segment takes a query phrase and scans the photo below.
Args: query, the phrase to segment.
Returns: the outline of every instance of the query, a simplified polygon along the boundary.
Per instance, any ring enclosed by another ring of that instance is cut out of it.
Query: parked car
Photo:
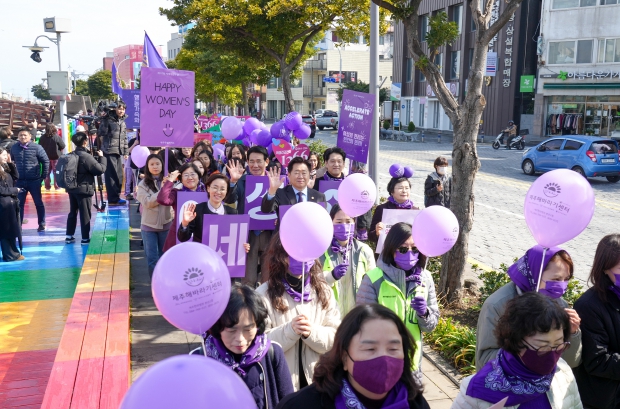
[[[314,114],[317,118],[321,116],[322,116],[325,111],[325,109],[317,109]]]
[[[311,115],[302,115],[302,118],[303,122],[309,125],[311,129],[311,133],[309,137],[309,138],[313,138],[315,137],[316,129],[316,122],[315,118]]]
[[[620,160],[618,142],[608,138],[578,135],[566,135],[559,137],[553,137],[524,152],[521,166],[524,174],[533,175],[539,172],[545,172],[561,168],[571,169],[585,177],[606,177],[609,182],[615,183],[620,180]]]
[[[325,110],[321,117],[316,117],[316,125],[320,131],[327,127],[330,127],[334,129],[337,129],[339,121],[338,113],[334,111]]]

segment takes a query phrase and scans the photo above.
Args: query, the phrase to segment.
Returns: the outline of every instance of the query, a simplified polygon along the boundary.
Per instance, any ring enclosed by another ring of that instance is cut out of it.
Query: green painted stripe
[[[0,302],[12,302],[53,299],[72,298],[74,294],[77,282],[81,271],[81,267],[72,267],[74,268],[50,269],[13,271],[2,272],[0,275]]]

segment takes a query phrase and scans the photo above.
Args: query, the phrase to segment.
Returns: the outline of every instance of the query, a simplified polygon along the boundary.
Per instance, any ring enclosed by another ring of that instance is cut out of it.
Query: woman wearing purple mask
[[[580,318],[575,310],[568,308],[568,304],[561,298],[567,288],[568,281],[573,277],[573,263],[568,252],[557,247],[547,249],[543,261],[543,247],[538,245],[528,250],[525,255],[508,268],[508,272],[511,282],[505,285],[487,298],[482,307],[477,325],[476,366],[478,370],[495,357],[500,347],[496,341],[494,333],[499,317],[503,314],[507,302],[525,293],[536,291],[541,265],[543,263],[543,272],[540,282],[539,293],[557,300],[567,311],[571,324],[571,349],[565,353],[564,358],[571,367],[576,368],[581,363],[581,345]]]
[[[418,385],[422,385],[421,363],[422,359],[422,332],[429,332],[435,329],[439,316],[439,310],[433,281],[429,272],[424,269],[427,257],[418,251],[412,238],[411,225],[406,223],[398,223],[393,225],[386,237],[383,250],[379,257],[376,268],[367,272],[363,279],[357,294],[356,305],[377,303],[387,307],[396,313],[403,321],[415,340],[416,346],[411,368],[414,377]]]
[[[320,260],[322,264],[326,282],[331,285],[342,317],[346,315],[355,305],[356,293],[366,272],[376,267],[373,252],[369,246],[354,238],[355,228],[355,219],[346,215],[339,205],[335,203],[330,212],[334,227],[334,235],[332,243]]]
[[[459,393],[452,405],[452,409],[488,408],[507,397],[506,408],[528,408],[579,409],[583,407],[575,378],[570,367],[561,357],[566,352],[574,347],[570,343],[570,323],[568,313],[556,300],[534,292],[530,292],[509,301],[496,327],[496,342],[501,346],[495,358],[483,366],[476,374],[464,379],[461,383]]]
[[[333,349],[322,356],[316,368],[312,385],[283,399],[277,409],[348,409],[352,408],[429,409],[429,405],[422,395],[420,386],[415,381],[411,372],[404,369],[411,366],[416,347],[416,343],[399,316],[389,309],[378,304],[369,304],[353,308],[343,320],[335,336]]]
[[[281,345],[291,374],[295,391],[303,388],[311,382],[315,366],[320,356],[331,349],[335,333],[340,321],[340,314],[331,290],[325,281],[320,265],[316,260],[310,263],[303,263],[290,257],[283,248],[278,232],[272,238],[265,258],[267,262],[265,268],[268,280],[255,290],[265,297],[268,314],[265,333],[269,339]]]

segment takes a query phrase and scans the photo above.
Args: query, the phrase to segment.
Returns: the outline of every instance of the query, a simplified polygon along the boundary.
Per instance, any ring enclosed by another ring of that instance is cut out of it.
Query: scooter
[[[518,135],[511,141],[509,146],[504,145],[508,149],[514,148],[518,150],[523,150],[525,147],[525,135]],[[503,144],[504,135],[508,133],[506,131],[502,131],[496,138],[492,144],[493,149],[499,149]],[[505,138],[508,138],[507,134]]]

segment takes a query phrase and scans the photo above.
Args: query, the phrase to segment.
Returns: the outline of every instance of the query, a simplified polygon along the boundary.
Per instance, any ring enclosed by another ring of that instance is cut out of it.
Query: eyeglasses
[[[523,341],[523,342],[529,349],[535,351],[539,357],[549,352],[553,351],[561,353],[565,351],[570,345],[570,342],[565,342],[555,347],[548,346],[544,346],[539,348],[536,348],[531,345],[524,340]]]
[[[199,177],[198,176],[196,173],[189,173],[187,174],[183,174],[182,177],[183,179],[187,179]]]
[[[397,251],[401,254],[405,254],[410,250],[415,253],[419,252],[418,251],[417,247],[413,246],[413,247],[406,246],[402,246],[397,249]]]
[[[400,186],[402,187],[398,187],[393,190],[397,191],[409,191],[412,189],[408,186]]]

